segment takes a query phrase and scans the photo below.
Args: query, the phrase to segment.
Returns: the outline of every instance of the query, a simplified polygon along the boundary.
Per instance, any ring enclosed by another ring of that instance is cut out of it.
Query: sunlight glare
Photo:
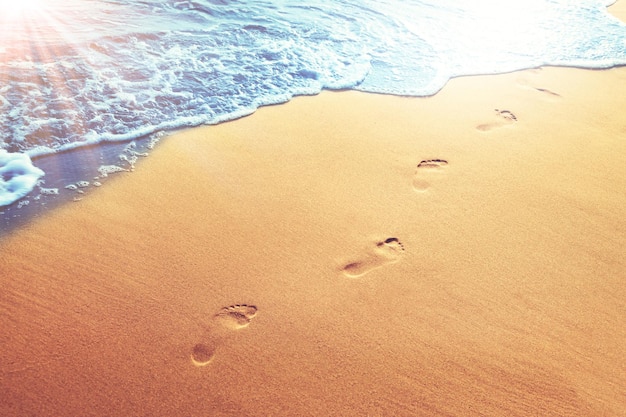
[[[3,18],[8,19],[19,17],[19,16],[30,12],[34,12],[40,9],[42,5],[42,0],[0,0],[0,16],[3,16]]]

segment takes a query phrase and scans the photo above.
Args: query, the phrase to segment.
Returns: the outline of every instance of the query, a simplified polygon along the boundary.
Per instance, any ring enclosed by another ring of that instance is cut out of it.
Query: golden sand
[[[502,75],[454,79],[434,98],[410,98],[343,92],[296,98],[285,105],[262,108],[251,116],[233,122],[188,130],[168,138],[131,174],[122,174],[76,204],[64,206],[0,241],[1,294],[0,416],[626,416],[626,259],[626,114],[626,67],[600,71],[548,67]]]

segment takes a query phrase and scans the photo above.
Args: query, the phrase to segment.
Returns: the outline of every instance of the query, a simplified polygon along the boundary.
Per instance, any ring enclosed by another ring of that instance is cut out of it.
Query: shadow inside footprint
[[[427,179],[432,176],[429,174],[440,172],[449,163],[445,160],[441,159],[432,159],[430,160],[423,160],[417,165],[417,169],[413,179],[413,186],[416,191],[423,192],[430,188],[430,183]]]
[[[548,89],[542,88],[536,88],[534,89],[549,96],[556,97],[561,97],[561,95]]]
[[[217,346],[200,343],[195,345],[192,351],[191,358],[194,365],[200,367],[208,365],[213,359],[215,355],[216,347]]]
[[[396,262],[400,258],[404,251],[404,247],[400,241],[394,236],[383,241],[377,242],[371,250],[371,252],[363,256],[363,258],[357,261],[349,263],[342,268],[344,275],[351,278],[356,278],[364,275],[372,270],[387,264]]]
[[[257,312],[256,306],[243,304],[240,304],[222,308],[215,316],[215,319],[224,327],[232,329],[240,329],[248,326],[251,320],[256,316]]]
[[[496,115],[498,117],[498,121],[493,123],[488,123],[479,125],[475,128],[481,131],[487,131],[509,124],[517,122],[517,116],[509,110],[503,110],[495,109]]]
[[[554,99],[562,97],[560,94],[549,89],[545,88],[537,87],[535,86],[537,79],[535,78],[540,71],[534,73],[530,73],[532,80],[525,77],[521,77],[517,79],[517,84],[522,87],[528,89],[543,93],[545,98],[550,99]]]

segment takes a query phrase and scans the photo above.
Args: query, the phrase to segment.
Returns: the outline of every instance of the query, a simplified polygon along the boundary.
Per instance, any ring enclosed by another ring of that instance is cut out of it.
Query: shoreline
[[[91,143],[67,145],[71,147],[49,154],[39,154],[37,149],[25,152],[34,161],[41,161],[32,165],[37,168],[42,165],[49,166],[56,166],[56,169],[46,169],[47,175],[42,178],[42,182],[24,197],[11,204],[0,207],[0,238],[30,221],[30,219],[44,214],[52,208],[76,199],[81,199],[81,195],[68,195],[62,196],[48,192],[55,189],[63,194],[63,188],[79,183],[99,181],[97,158],[108,163],[120,165],[123,170],[134,169],[134,163],[128,162],[127,147],[137,142],[140,156],[153,148],[148,143],[190,128],[182,127],[176,129],[149,134],[132,140]],[[626,7],[623,2],[616,2],[607,7],[607,12],[623,22],[626,18]],[[613,67],[603,68],[589,68],[574,66],[565,67],[559,66],[553,68],[577,68],[595,71],[622,67],[618,65]],[[540,67],[522,69],[507,73],[513,73],[531,70],[539,68],[552,68],[544,65]],[[451,78],[476,77],[488,76],[493,74],[476,74],[456,77]],[[113,156],[106,148],[118,148],[119,152]],[[74,164],[75,154],[82,163]],[[337,92],[353,90],[322,90],[322,92],[332,91]],[[249,114],[232,119],[231,121],[250,116]],[[83,159],[93,161],[89,164],[84,164]],[[284,105],[287,102],[270,105]],[[307,96],[293,96],[290,101],[297,97]],[[89,149],[95,149],[92,155]],[[440,91],[427,97],[432,97]],[[191,128],[206,126],[202,125]],[[442,89],[446,88],[445,84]]]
[[[158,145],[131,176],[113,176],[106,187],[42,216],[0,241],[3,293],[0,297],[5,334],[2,344],[0,389],[12,400],[0,406],[5,415],[363,415],[529,415],[561,416],[617,415],[626,408],[623,343],[626,337],[623,273],[626,268],[620,249],[626,237],[622,222],[626,183],[623,117],[616,112],[626,91],[626,67],[597,71],[550,67],[501,75],[455,78],[435,97],[413,98],[333,91],[264,108],[243,119],[179,132]]]
[[[441,93],[451,81],[458,79],[492,77],[520,74],[547,69],[579,70],[597,72],[616,70],[626,68],[625,64],[606,68],[588,68],[573,66],[542,66],[495,74],[465,75],[451,78],[446,85],[434,95],[421,97],[388,95],[379,93],[361,92],[354,90],[323,90],[317,95],[294,96],[287,102],[261,106],[250,114],[215,124],[209,124],[190,127],[182,127],[174,130],[161,132],[133,140],[108,142],[86,145],[50,154],[38,155],[31,158],[34,168],[44,169],[47,175],[41,178],[42,183],[24,197],[11,204],[0,207],[0,240],[39,217],[45,217],[49,212],[69,203],[80,201],[89,188],[67,189],[78,183],[90,182],[90,184],[109,181],[106,175],[100,175],[97,168],[108,165],[119,167],[119,172],[132,172],[135,168],[135,162],[141,165],[143,157],[148,156],[161,141],[189,130],[205,128],[238,121],[252,116],[261,109],[285,105],[294,100],[310,97],[315,97],[321,94],[352,93],[380,96],[388,96],[409,99],[429,99]],[[90,164],[74,164],[75,160],[83,161],[87,159],[92,160]],[[59,193],[46,194],[45,189],[57,189]],[[620,16],[626,15],[626,11],[620,9],[616,14]],[[550,91],[539,91],[551,96]],[[135,157],[133,161],[127,159]]]

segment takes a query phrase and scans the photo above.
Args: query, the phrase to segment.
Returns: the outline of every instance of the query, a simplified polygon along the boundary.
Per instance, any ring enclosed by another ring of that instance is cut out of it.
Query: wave
[[[304,5],[299,1],[131,0],[88,2],[51,0],[39,14],[11,22],[11,31],[4,31],[0,53],[0,148],[9,154],[25,154],[33,157],[106,142],[125,141],[183,127],[218,123],[251,114],[260,106],[285,102],[297,95],[314,95],[325,89],[354,89],[368,92],[412,96],[435,95],[452,77],[506,72],[545,65],[603,68],[626,64],[626,26],[606,12],[607,0],[529,0],[525,2],[506,0],[420,0],[310,1]]]

